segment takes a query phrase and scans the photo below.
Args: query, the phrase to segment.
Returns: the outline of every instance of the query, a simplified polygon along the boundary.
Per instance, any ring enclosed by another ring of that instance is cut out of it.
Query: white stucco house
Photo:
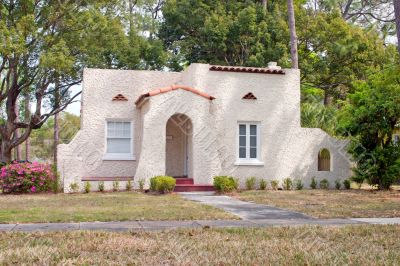
[[[302,179],[307,186],[313,176],[319,179],[327,178],[333,184],[334,180],[348,178],[351,174],[350,163],[345,152],[345,142],[334,139],[319,128],[302,128],[300,124],[300,70],[282,69],[274,64],[266,68],[216,66],[205,64],[192,64],[182,72],[143,71],[91,69],[84,69],[81,117],[81,129],[70,143],[59,145],[58,166],[67,193],[71,183],[78,183],[83,189],[83,182],[90,181],[93,189],[97,189],[97,182],[104,181],[106,188],[110,188],[113,181],[118,180],[122,188],[127,180],[131,180],[136,188],[139,180],[145,180],[148,187],[148,179],[159,174],[183,178],[177,189],[182,191],[190,187],[194,190],[209,189],[215,175],[230,175],[238,178],[243,186],[246,178],[253,176],[270,180],[281,180],[285,178]]]

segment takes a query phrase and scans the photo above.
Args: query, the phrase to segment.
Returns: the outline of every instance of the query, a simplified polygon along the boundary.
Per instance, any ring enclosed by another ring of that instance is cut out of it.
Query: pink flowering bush
[[[47,192],[52,190],[57,180],[56,176],[51,168],[50,164],[46,164],[34,162],[33,163],[27,162],[22,163],[12,163],[2,167],[0,177],[0,186],[2,189],[3,193],[28,193]]]

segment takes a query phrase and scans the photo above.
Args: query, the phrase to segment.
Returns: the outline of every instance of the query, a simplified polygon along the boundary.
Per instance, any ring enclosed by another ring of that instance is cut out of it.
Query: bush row
[[[221,193],[231,192],[238,189],[239,184],[238,180],[233,177],[227,176],[215,176],[214,179],[214,186],[217,191]],[[295,189],[297,190],[301,190],[304,188],[304,184],[302,180],[298,179],[292,179],[289,177],[282,180],[281,185],[278,180],[271,180],[269,183],[271,189],[276,190],[280,189],[289,190]],[[258,179],[255,177],[250,177],[245,180],[245,184],[246,190],[253,190],[257,189],[264,190],[268,188],[268,181],[264,179]],[[330,189],[330,184],[327,179],[323,179],[318,182],[315,177],[313,177],[310,184],[310,189],[315,189],[318,187],[322,189]],[[337,178],[334,183],[336,189],[350,189],[350,180],[344,180],[343,182]]]

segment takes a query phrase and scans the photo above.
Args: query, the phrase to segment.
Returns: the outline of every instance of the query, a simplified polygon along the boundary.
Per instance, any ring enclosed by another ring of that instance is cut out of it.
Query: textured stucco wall
[[[169,118],[175,114],[185,114],[191,119],[192,125],[191,144],[189,148],[189,176],[193,177],[196,183],[212,183],[212,177],[216,175],[231,175],[240,178],[242,184],[248,176],[281,180],[287,177],[303,179],[307,185],[314,175],[317,179],[327,178],[333,183],[335,179],[347,178],[350,174],[350,165],[344,153],[345,142],[335,140],[320,129],[306,129],[300,127],[300,90],[299,71],[286,69],[286,75],[224,72],[209,71],[209,65],[201,64],[193,64],[182,73],[169,73],[145,71],[123,71],[87,69],[84,75],[83,96],[82,129],[69,145],[60,145],[59,153],[59,166],[67,190],[71,182],[78,182],[82,176],[135,176],[135,180],[148,178],[152,176],[166,174],[166,124]],[[135,161],[102,161],[105,150],[105,123],[106,119],[127,119],[134,123],[134,134]],[[261,124],[261,156],[262,166],[251,166],[235,165],[237,155],[237,121],[255,121]],[[137,109],[133,103],[139,95],[154,88],[168,86],[173,84],[188,85],[208,93],[217,98],[211,101],[187,91],[178,90],[151,97],[141,108]],[[331,172],[317,172],[317,161],[318,151],[326,147],[331,153]],[[128,98],[128,102],[111,102],[112,97],[120,92]],[[242,96],[251,91],[258,100],[243,100]]]

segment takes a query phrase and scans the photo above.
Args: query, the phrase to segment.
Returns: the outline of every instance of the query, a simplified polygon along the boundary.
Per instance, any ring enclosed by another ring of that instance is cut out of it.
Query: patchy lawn
[[[144,233],[115,233],[95,231],[91,232],[85,231],[36,233],[0,233],[0,265],[26,264],[45,265],[143,265],[297,265],[397,265],[400,260],[400,226],[359,225],[340,227],[282,227],[258,229],[202,229]]]
[[[377,191],[355,190],[312,190],[290,191],[278,191],[267,190],[263,191],[246,191],[233,196],[246,201],[251,201],[262,204],[298,211],[315,217],[324,218],[333,218],[384,217],[400,217],[400,191]]]
[[[96,221],[115,221],[138,220],[164,220],[225,219],[238,219],[238,218],[219,209],[190,201],[186,200],[175,194],[165,195],[151,195],[133,192],[120,192],[116,193],[65,194],[11,195],[0,195],[0,223],[23,223],[46,222],[73,222]]]

